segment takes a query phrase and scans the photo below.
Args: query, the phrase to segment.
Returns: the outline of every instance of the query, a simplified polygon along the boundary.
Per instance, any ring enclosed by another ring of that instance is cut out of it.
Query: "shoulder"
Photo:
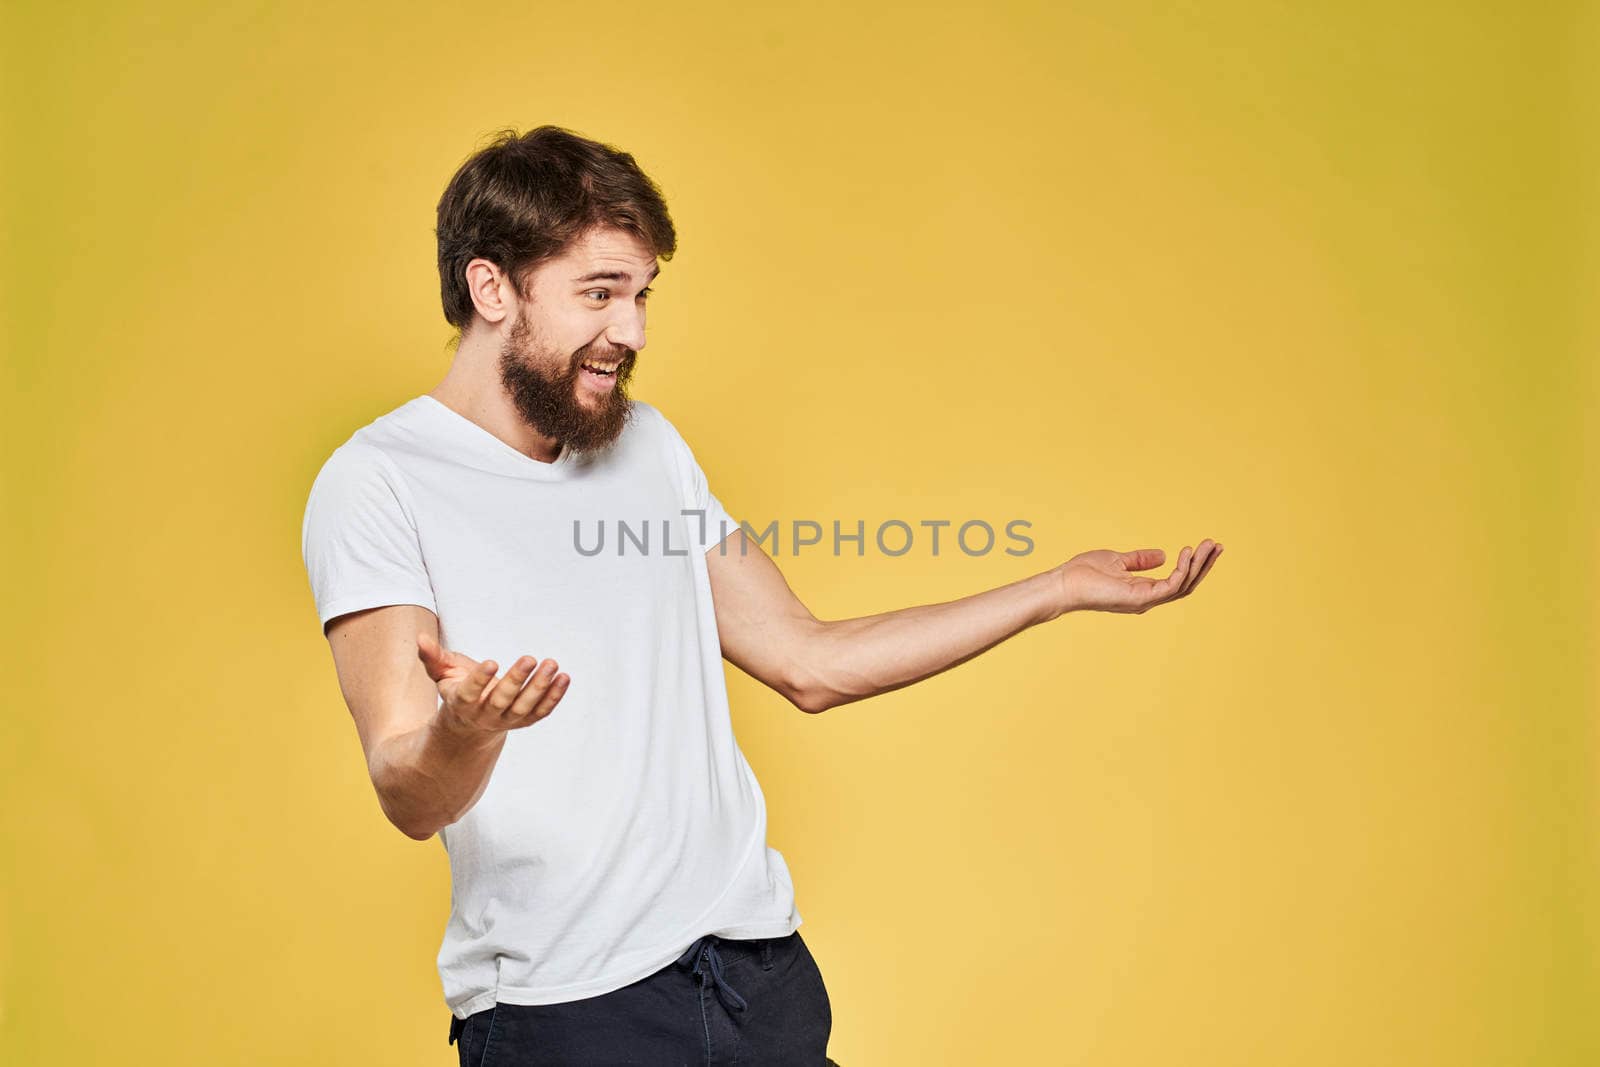
[[[390,408],[355,429],[323,462],[318,477],[400,479],[400,473],[392,452],[403,452],[406,444],[416,438],[429,413],[429,404],[437,404],[424,394]]]
[[[386,451],[357,434],[336,448],[322,464],[308,491],[302,528],[303,534],[323,525],[337,525],[357,516],[388,516],[392,522],[414,525],[415,517],[411,492],[401,471]]]
[[[638,420],[641,439],[648,440],[648,450],[665,462],[687,493],[692,493],[698,467],[692,448],[667,416],[656,406],[634,400],[635,416]]]
[[[635,430],[642,439],[648,440],[653,448],[676,453],[687,448],[686,442],[668,417],[655,405],[634,398],[630,418]]]
[[[393,461],[384,450],[358,433],[335,448],[322,464],[313,482],[313,486],[334,487],[381,483],[392,484],[399,480],[399,473]]]
[[[643,428],[655,430],[664,425],[670,425],[664,414],[653,404],[635,398],[630,401],[632,412],[630,418]]]
[[[634,417],[638,420],[641,430],[664,439],[673,448],[687,448],[687,442],[670,418],[656,406],[636,399],[632,402],[636,413]]]
[[[321,469],[330,476],[383,478],[391,480],[401,479],[400,466],[409,448],[414,448],[418,439],[425,436],[431,404],[438,404],[425,394],[412,399],[381,414],[354,430],[325,460]]]

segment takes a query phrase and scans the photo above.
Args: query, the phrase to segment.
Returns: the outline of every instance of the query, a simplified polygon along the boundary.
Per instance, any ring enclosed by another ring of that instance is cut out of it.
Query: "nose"
[[[618,308],[604,335],[607,342],[615,347],[623,347],[638,351],[645,347],[645,310],[641,302],[638,306]]]

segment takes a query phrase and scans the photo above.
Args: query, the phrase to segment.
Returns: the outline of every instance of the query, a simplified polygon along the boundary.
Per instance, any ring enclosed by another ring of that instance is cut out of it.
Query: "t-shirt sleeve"
[[[661,420],[670,438],[685,485],[687,531],[693,546],[703,553],[717,547],[724,539],[737,531],[741,525],[725,508],[717,496],[710,490],[706,476],[686,441],[672,424],[662,415]],[[696,512],[704,512],[703,521],[701,515]]]
[[[377,447],[347,442],[334,451],[317,475],[310,490],[302,527],[302,555],[323,630],[333,618],[358,610],[396,604],[416,604],[438,612],[422,554],[410,495],[399,472]]]

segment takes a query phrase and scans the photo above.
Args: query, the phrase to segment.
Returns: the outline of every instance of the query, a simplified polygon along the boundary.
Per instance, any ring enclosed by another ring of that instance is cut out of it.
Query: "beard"
[[[568,357],[559,354],[538,338],[521,308],[501,348],[499,366],[501,381],[523,419],[539,434],[552,438],[574,452],[595,452],[608,446],[620,435],[633,406],[626,390],[637,356],[634,349],[586,346]],[[603,362],[620,360],[610,391],[580,399],[582,363],[589,358]]]

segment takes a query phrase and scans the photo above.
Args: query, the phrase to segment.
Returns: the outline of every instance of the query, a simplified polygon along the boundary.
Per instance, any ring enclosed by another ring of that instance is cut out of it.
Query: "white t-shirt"
[[[781,854],[767,846],[764,796],[732,730],[705,554],[739,527],[712,493],[687,443],[657,408],[636,399],[625,429],[609,448],[586,457],[566,450],[551,464],[532,459],[427,394],[421,395],[360,428],[325,461],[310,491],[303,527],[303,555],[321,621],[376,605],[419,604],[438,615],[443,646],[506,670],[522,655],[555,659],[572,682],[554,712],[531,727],[510,731],[484,794],[463,818],[439,831],[452,869],[452,908],[437,960],[446,1002],[459,1019],[500,1002],[526,1005],[565,1002],[612,992],[668,965],[699,936],[785,937],[801,925],[789,872]]]

